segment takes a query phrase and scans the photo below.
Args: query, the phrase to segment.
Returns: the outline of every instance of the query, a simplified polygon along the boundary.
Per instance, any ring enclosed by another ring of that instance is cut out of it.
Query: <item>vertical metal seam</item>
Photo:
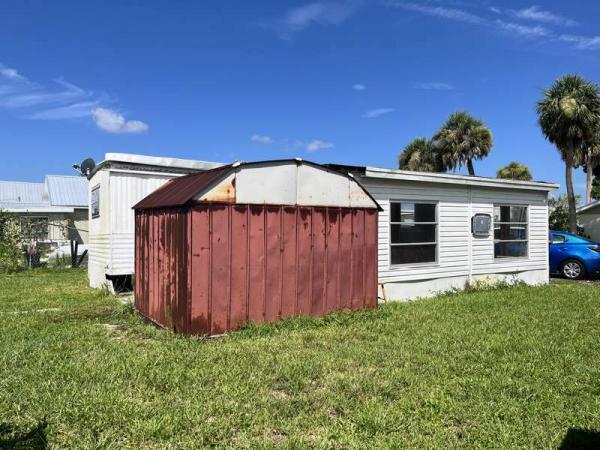
[[[227,329],[230,329],[231,325],[231,315],[232,295],[231,297],[232,290],[231,286],[232,276],[232,217],[232,211],[234,206],[230,205],[227,207],[228,213],[228,255],[227,282],[229,298],[228,302],[227,315]]]
[[[324,241],[324,249],[325,253],[324,258],[324,266],[323,270],[324,276],[323,280],[322,297],[322,310],[324,313],[327,312],[327,290],[328,280],[327,276],[328,272],[329,249],[328,244],[329,218],[329,208],[325,206]]]
[[[342,215],[342,209],[338,207],[337,211],[337,215],[336,219],[338,224],[337,231],[337,257],[338,259],[336,263],[337,268],[336,273],[337,280],[336,281],[337,295],[336,308],[341,309],[341,293],[340,278],[341,242]]]
[[[313,272],[314,266],[313,262],[314,256],[314,208],[310,206],[310,238],[311,236],[310,243],[311,247],[310,248],[311,252],[309,262],[309,268],[310,266],[309,275],[309,310],[308,314],[312,316],[313,286]]]
[[[363,280],[362,304],[363,308],[367,303],[367,213],[363,208],[362,212],[363,220]]]
[[[293,316],[298,316],[299,306],[298,283],[299,260],[298,241],[299,228],[298,225],[298,207],[295,207],[294,210],[295,238],[295,253],[294,258],[295,262],[294,269],[294,290],[295,294],[294,305]]]
[[[208,289],[207,310],[208,322],[209,334],[211,334],[213,329],[213,325],[212,320],[213,320],[212,309],[212,260],[213,259],[212,254],[213,249],[212,240],[212,225],[213,220],[212,215],[212,206],[209,205],[207,208],[208,222],[208,248],[209,254],[208,277]]]
[[[279,305],[278,318],[282,318],[283,308],[283,301],[284,303],[283,294],[283,272],[284,274],[283,266],[284,244],[284,235],[285,231],[284,226],[284,206],[279,206],[279,219],[280,224],[279,243],[280,266],[279,287]]]
[[[249,287],[250,283],[250,218],[250,205],[246,205],[245,208],[246,230],[245,236],[246,242],[246,272],[245,276],[246,280],[245,287],[245,300],[246,304],[245,309],[245,321],[250,321],[250,304],[249,306],[250,291]]]
[[[351,237],[350,246],[350,305],[350,309],[353,309],[353,298],[355,290],[354,269],[354,263],[355,265],[354,256],[354,248],[355,240],[354,229],[354,225],[353,210],[350,210],[350,239]]]
[[[263,291],[263,307],[262,309],[263,321],[266,320],[267,314],[267,256],[267,206],[262,204],[263,218],[263,272],[262,277]]]

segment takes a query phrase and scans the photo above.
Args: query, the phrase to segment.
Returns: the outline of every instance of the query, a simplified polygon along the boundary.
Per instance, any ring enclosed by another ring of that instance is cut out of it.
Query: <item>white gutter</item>
[[[596,207],[600,206],[600,201],[595,201],[590,203],[589,203],[577,209],[577,213],[580,213],[585,212]]]
[[[73,213],[75,208],[71,207],[32,207],[28,208],[0,208],[1,211],[11,213],[69,213]],[[81,209],[87,209],[87,207],[78,207]]]
[[[552,183],[525,181],[521,181],[506,179],[499,179],[471,176],[456,175],[441,173],[430,173],[399,170],[370,167],[366,167],[365,178],[372,178],[392,180],[397,180],[432,183],[449,184],[468,186],[494,187],[496,188],[528,190],[543,191],[547,192],[559,189],[559,184]]]

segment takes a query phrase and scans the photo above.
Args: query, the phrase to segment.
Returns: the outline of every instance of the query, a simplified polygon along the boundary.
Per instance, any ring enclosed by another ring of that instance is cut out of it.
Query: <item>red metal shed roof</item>
[[[221,167],[172,179],[134,205],[132,209],[145,209],[175,207],[179,207],[184,205],[188,202],[198,193],[229,173],[232,169],[232,165],[227,165]]]
[[[350,179],[359,186],[372,201],[375,207],[381,211],[381,207],[368,191],[353,176],[346,172],[308,161],[297,159],[284,159],[280,160],[260,161],[255,162],[243,163],[238,162],[213,169],[184,176],[172,179],[133,206],[134,210],[161,208],[181,207],[191,202],[198,193],[207,189],[223,179],[238,167],[247,167],[259,165],[267,163],[284,163],[293,162],[297,164],[304,164],[322,169],[323,170],[340,174]]]

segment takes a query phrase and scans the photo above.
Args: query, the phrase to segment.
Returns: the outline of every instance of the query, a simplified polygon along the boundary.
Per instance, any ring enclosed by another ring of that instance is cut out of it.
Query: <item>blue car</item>
[[[559,274],[568,279],[580,279],[587,273],[596,273],[600,272],[600,244],[575,235],[570,233],[559,231],[551,231],[549,239],[549,258],[550,272]]]

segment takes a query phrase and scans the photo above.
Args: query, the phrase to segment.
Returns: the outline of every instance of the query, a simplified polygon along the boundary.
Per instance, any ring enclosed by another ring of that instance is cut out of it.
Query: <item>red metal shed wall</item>
[[[361,209],[274,206],[264,205],[230,205],[204,204],[191,209],[191,267],[190,332],[217,334],[237,328],[248,321],[265,322],[298,315],[321,315],[337,309],[358,309],[377,306],[377,211]]]
[[[188,270],[189,214],[178,209],[164,209],[160,210],[147,210],[136,213],[135,222],[136,231],[135,246],[136,269],[135,274],[135,306],[138,311],[158,324],[182,332],[188,332],[189,316],[188,303]]]
[[[265,322],[300,315],[321,315],[339,309],[356,309],[377,307],[377,211],[362,209],[252,205],[203,204],[187,211],[180,209],[137,211],[136,216],[136,289],[135,302],[137,310],[157,323],[187,334],[219,334],[239,327],[248,321]]]

